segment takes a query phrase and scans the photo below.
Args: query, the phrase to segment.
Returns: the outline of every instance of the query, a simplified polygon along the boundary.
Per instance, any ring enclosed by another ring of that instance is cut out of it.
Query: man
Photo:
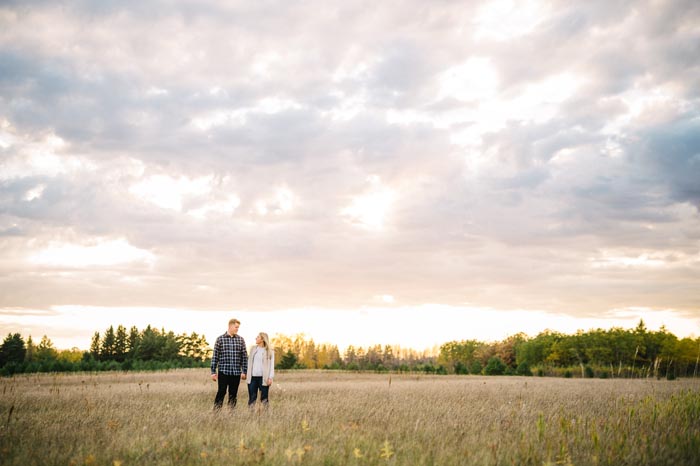
[[[237,402],[237,393],[241,379],[246,380],[248,361],[246,345],[244,339],[237,334],[240,326],[240,321],[236,319],[230,319],[227,332],[217,338],[214,347],[211,365],[211,376],[213,381],[218,382],[218,389],[214,403],[214,410],[220,410],[228,388],[229,395],[228,402],[229,407],[234,408]]]

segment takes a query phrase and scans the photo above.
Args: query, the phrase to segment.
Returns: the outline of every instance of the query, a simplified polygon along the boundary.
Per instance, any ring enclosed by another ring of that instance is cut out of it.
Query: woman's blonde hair
[[[265,348],[266,354],[267,359],[270,359],[271,355],[271,353],[273,350],[269,342],[269,338],[267,333],[263,332],[260,332],[259,335],[260,337],[263,341],[263,347]]]

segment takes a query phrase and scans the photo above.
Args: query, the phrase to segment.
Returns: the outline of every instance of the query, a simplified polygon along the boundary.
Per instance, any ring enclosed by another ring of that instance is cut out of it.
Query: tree
[[[119,362],[123,362],[126,358],[127,354],[127,346],[128,344],[126,330],[123,325],[118,325],[115,337],[114,350],[114,359]]]
[[[129,359],[135,359],[137,355],[141,338],[139,330],[136,326],[132,326],[129,332],[127,348],[128,356]]]
[[[517,347],[527,341],[527,336],[522,332],[508,337],[496,345],[496,355],[509,367],[514,369],[517,366],[516,361],[516,351]]]
[[[26,345],[26,349],[25,360],[26,361],[30,363],[34,361],[35,359],[36,347],[33,342],[31,335],[29,335],[27,339]]]
[[[8,334],[0,347],[0,367],[4,366],[11,363],[19,364],[25,361],[26,351],[24,341],[19,333]]]
[[[100,352],[102,360],[113,360],[115,355],[115,347],[116,339],[114,331],[113,326],[110,326],[105,333],[103,338]]]
[[[189,335],[183,334],[178,337],[178,339],[180,346],[180,356],[197,361],[203,361],[207,359],[211,351],[208,346],[206,339],[203,335],[201,336],[194,332]]]
[[[96,331],[92,338],[89,352],[95,360],[100,360],[101,340],[100,333]]]
[[[161,361],[174,361],[179,358],[181,346],[180,342],[174,332],[170,331],[166,333],[165,329],[161,329],[159,350],[157,354],[157,359]]]
[[[160,346],[160,342],[159,333],[149,325],[143,331],[141,335],[137,359],[146,360],[155,360],[159,354]]]
[[[283,356],[277,365],[278,369],[290,369],[294,368],[297,362],[297,358],[295,354],[289,349]]]
[[[55,361],[58,356],[58,352],[54,347],[52,342],[45,334],[41,340],[36,352],[36,357],[37,361],[42,362],[46,362]]]
[[[465,373],[466,369],[473,363],[475,352],[483,344],[475,340],[465,340],[463,341],[453,341],[443,344],[440,348],[440,352],[438,360],[441,364],[450,368],[456,373]]]

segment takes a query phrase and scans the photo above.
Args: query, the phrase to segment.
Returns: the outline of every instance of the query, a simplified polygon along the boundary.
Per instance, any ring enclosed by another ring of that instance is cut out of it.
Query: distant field
[[[113,373],[66,375],[31,375],[0,379],[0,465],[276,464],[534,464],[648,464],[659,465],[700,464],[700,380],[660,381],[460,376],[389,375],[324,372],[289,372],[279,374],[272,391],[269,411],[248,411],[246,386],[241,386],[238,409],[215,414],[211,411],[215,388],[205,369],[188,369],[159,373]]]

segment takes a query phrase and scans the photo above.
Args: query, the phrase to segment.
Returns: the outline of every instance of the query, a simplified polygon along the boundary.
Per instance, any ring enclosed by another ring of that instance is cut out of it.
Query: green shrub
[[[487,375],[502,375],[505,373],[506,367],[502,360],[498,357],[495,356],[490,358],[483,372]]]
[[[469,369],[470,374],[478,375],[482,373],[483,369],[482,364],[477,360],[472,363]]]
[[[533,374],[528,363],[525,362],[521,362],[516,369],[516,373],[517,375],[526,376],[532,376]]]

